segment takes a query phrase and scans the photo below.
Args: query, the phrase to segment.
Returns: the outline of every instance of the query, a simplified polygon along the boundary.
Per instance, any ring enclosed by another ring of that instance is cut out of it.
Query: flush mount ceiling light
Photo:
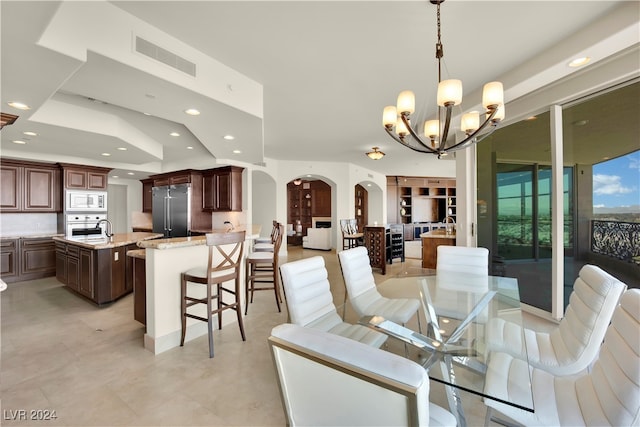
[[[294,185],[298,186],[299,185],[303,182],[302,181],[300,178],[297,178],[293,180]]]
[[[200,111],[194,108],[188,108],[190,109],[186,109],[184,112],[189,115],[196,116],[200,115]]]
[[[466,148],[479,142],[490,134],[497,128],[497,124],[504,118],[503,85],[499,82],[491,82],[484,85],[482,101],[483,106],[486,110],[485,120],[480,124],[480,113],[473,111],[462,115],[460,128],[465,134],[465,138],[460,141],[448,142],[453,107],[462,103],[462,82],[456,79],[442,80],[441,69],[441,61],[443,57],[443,46],[441,40],[440,6],[445,0],[429,0],[437,6],[437,32],[436,55],[438,67],[437,114],[436,120],[424,121],[424,140],[418,135],[419,131],[412,127],[411,116],[415,111],[415,94],[410,91],[404,91],[399,94],[396,106],[388,106],[383,109],[383,126],[387,133],[395,140],[406,147],[418,152],[434,154],[441,158],[450,152]],[[488,127],[488,132],[481,133]],[[422,120],[416,119],[416,123]]]
[[[371,159],[375,160],[379,160],[383,158],[385,154],[384,152],[379,151],[379,147],[372,147],[373,151],[365,153]]]

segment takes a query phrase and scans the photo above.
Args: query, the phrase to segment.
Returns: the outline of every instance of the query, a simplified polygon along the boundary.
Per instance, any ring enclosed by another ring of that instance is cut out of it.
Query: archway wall
[[[348,163],[332,162],[308,162],[275,160],[267,159],[264,166],[253,166],[251,192],[265,192],[265,194],[255,195],[250,197],[254,202],[251,208],[253,221],[264,222],[263,206],[268,206],[271,200],[275,200],[275,218],[268,218],[270,228],[271,220],[276,219],[284,225],[287,221],[287,183],[296,178],[309,179],[320,179],[331,186],[332,202],[332,247],[339,251],[342,247],[342,237],[339,225],[339,219],[355,218],[355,185],[359,183],[370,191],[369,212],[369,222],[386,223],[386,176],[377,172]],[[263,175],[257,174],[256,170],[268,175],[275,181],[275,194],[270,188],[264,187],[257,180],[265,180]],[[281,253],[286,251],[286,245],[283,243]]]

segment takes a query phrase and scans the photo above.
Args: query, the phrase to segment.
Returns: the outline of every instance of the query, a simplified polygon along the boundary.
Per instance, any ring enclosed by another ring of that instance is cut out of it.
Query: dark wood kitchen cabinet
[[[142,211],[150,213],[152,212],[152,191],[154,182],[153,179],[147,179],[141,180],[142,186]]]
[[[229,166],[207,170],[203,172],[203,210],[223,212],[242,211],[242,175],[244,168],[233,166]]]
[[[4,160],[0,164],[0,210],[7,213],[12,212],[62,212],[62,190],[60,184],[60,169],[57,165],[22,161]]]
[[[120,246],[112,248],[96,249],[91,249],[73,244],[57,241],[56,246],[56,278],[70,289],[100,305],[112,302],[133,291],[133,284],[131,278],[132,262],[126,258],[126,251],[138,248],[135,244]]]
[[[112,170],[109,168],[77,165],[60,163],[62,169],[64,178],[63,179],[64,189],[107,190],[108,182],[108,173]]]
[[[9,283],[16,280],[19,273],[17,260],[18,256],[19,239],[2,239],[0,242],[0,275],[5,282]]]
[[[20,280],[32,280],[38,278],[47,277],[55,275],[56,263],[56,251],[55,242],[50,238],[22,238],[20,242]]]

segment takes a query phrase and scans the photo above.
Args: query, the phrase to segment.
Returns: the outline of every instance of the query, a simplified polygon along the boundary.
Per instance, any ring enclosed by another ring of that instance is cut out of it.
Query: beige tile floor
[[[215,358],[209,360],[206,335],[157,356],[142,348],[144,327],[133,319],[132,294],[106,307],[98,308],[68,291],[53,277],[14,284],[1,294],[1,355],[0,384],[2,411],[1,425],[39,426],[46,425],[79,426],[264,426],[285,424],[273,366],[266,339],[274,326],[286,322],[286,308],[278,314],[272,292],[258,292],[246,318],[247,342],[242,342],[238,329],[232,325],[214,333]],[[335,252],[303,250],[299,247],[290,247],[288,261],[321,254],[325,258],[336,305],[344,300],[344,286]],[[462,394],[469,426],[484,424],[485,409],[478,397]],[[31,410],[55,411],[56,420],[42,421],[31,419]],[[387,277],[407,267],[418,266],[419,260],[408,260],[404,263],[396,262],[388,268]],[[443,390],[438,384],[432,384],[431,401],[445,405]],[[21,410],[26,410],[26,419],[19,419],[23,414]],[[379,283],[386,277],[376,274]]]

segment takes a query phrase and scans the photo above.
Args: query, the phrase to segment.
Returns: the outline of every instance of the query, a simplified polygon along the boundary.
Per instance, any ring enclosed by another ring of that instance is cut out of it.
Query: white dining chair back
[[[528,355],[528,359],[532,366],[546,370],[555,375],[572,375],[588,368],[596,358],[605,333],[612,316],[626,285],[597,266],[585,264],[580,271],[569,300],[565,315],[556,328],[549,332],[525,329],[522,335],[520,326],[499,318],[492,319],[487,334],[487,350],[492,351],[503,351],[509,353],[515,357],[524,358]]]
[[[489,257],[489,252],[487,248],[479,247],[449,246],[447,245],[441,245],[437,247],[436,272],[447,271],[459,272],[482,275],[488,275]]]
[[[417,313],[420,307],[419,299],[397,298],[387,298],[378,293],[366,246],[361,246],[339,252],[338,257],[346,288],[345,299],[350,301],[351,305],[360,317],[367,315],[376,315],[381,316],[396,323],[405,324]]]
[[[385,335],[360,325],[352,325],[343,321],[337,312],[334,304],[324,260],[320,255],[286,263],[280,266],[283,287],[285,291],[287,306],[291,323],[306,327],[315,328],[347,337],[378,347],[383,344],[386,339]]]
[[[533,426],[640,426],[640,289],[630,289],[624,293],[612,316],[611,324],[607,328],[603,343],[599,350],[599,355],[590,372],[579,375],[559,377],[542,369],[529,368],[524,360],[517,359],[506,353],[495,353],[490,356],[485,385],[485,392],[493,396],[522,404],[521,397],[532,391],[536,412],[532,413],[486,398],[484,403],[488,406],[487,423],[491,415],[491,410],[495,409],[522,424]]]
[[[291,324],[283,324],[274,328],[268,340],[275,365],[279,387],[288,426],[401,426],[456,425],[456,419],[450,412],[429,402],[430,382],[425,370],[415,362],[392,353],[332,334]]]

